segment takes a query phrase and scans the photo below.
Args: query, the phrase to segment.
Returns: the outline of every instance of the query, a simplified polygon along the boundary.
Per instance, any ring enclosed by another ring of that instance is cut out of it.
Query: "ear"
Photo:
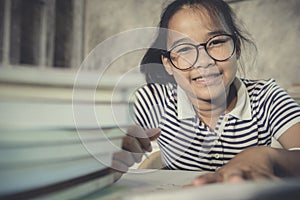
[[[173,75],[173,69],[169,60],[166,56],[162,55],[161,54],[161,59],[163,64],[165,68],[165,69],[169,75]]]

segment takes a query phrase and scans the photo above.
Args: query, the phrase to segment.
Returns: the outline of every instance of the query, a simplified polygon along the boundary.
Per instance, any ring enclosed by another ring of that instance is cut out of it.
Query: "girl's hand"
[[[145,152],[145,151],[150,152],[152,151],[151,141],[155,140],[160,134],[160,129],[149,129],[145,131],[140,127],[138,126],[129,126],[127,130],[127,134],[123,140],[122,145],[122,149],[120,152],[116,153],[113,156],[112,167],[116,172],[115,173],[115,180],[118,180],[122,175],[122,174],[127,172],[128,170],[133,164],[141,162],[143,156]]]
[[[237,155],[225,165],[217,170],[216,172],[212,173],[207,173],[196,178],[194,180],[190,186],[196,186],[213,183],[222,182],[242,182],[246,180],[270,179],[279,180],[279,178],[275,176],[274,167],[274,163],[272,157],[272,151],[277,151],[269,147],[259,146],[261,147],[253,147],[243,151]]]

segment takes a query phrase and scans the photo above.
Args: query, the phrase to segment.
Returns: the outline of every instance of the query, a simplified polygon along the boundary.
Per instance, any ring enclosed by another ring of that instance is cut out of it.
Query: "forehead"
[[[219,16],[215,16],[211,14],[205,9],[201,7],[184,7],[175,13],[170,20],[168,26],[169,32],[168,36],[168,40],[175,41],[173,40],[179,39],[183,37],[188,37],[192,40],[195,40],[199,42],[208,39],[209,36],[211,36],[210,33],[223,31],[227,33],[227,29],[222,21]]]

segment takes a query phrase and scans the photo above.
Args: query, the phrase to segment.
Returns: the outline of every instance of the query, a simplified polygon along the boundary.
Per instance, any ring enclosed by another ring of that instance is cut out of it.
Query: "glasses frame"
[[[209,57],[215,61],[219,62],[223,62],[226,61],[232,57],[236,50],[236,47],[237,39],[235,35],[227,34],[218,34],[209,38],[206,43],[201,43],[197,45],[190,43],[182,43],[177,45],[173,47],[169,50],[168,51],[164,51],[163,54],[171,63],[175,68],[183,71],[187,71],[193,68],[197,61],[198,61],[199,57],[199,47],[203,46],[205,51]],[[233,50],[231,54],[228,58],[221,60],[213,58],[208,52],[207,48],[207,44],[214,38],[221,36],[229,36],[233,41],[234,46]],[[197,52],[197,54],[196,58],[194,62],[189,68],[183,69],[182,69],[178,67],[172,62],[171,55],[171,51],[177,47],[185,44],[190,45],[196,48]]]

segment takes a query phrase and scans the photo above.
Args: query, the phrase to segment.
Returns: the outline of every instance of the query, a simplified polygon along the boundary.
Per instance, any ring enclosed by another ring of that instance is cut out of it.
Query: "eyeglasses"
[[[170,61],[174,67],[180,70],[188,70],[192,68],[196,63],[199,57],[199,47],[203,46],[204,49],[209,56],[211,58],[216,61],[222,62],[227,60],[233,56],[236,46],[236,40],[234,36],[227,34],[219,34],[221,35],[216,35],[210,38],[206,43],[202,43],[197,45],[190,43],[184,43],[174,46],[170,50],[165,52],[164,54]]]

